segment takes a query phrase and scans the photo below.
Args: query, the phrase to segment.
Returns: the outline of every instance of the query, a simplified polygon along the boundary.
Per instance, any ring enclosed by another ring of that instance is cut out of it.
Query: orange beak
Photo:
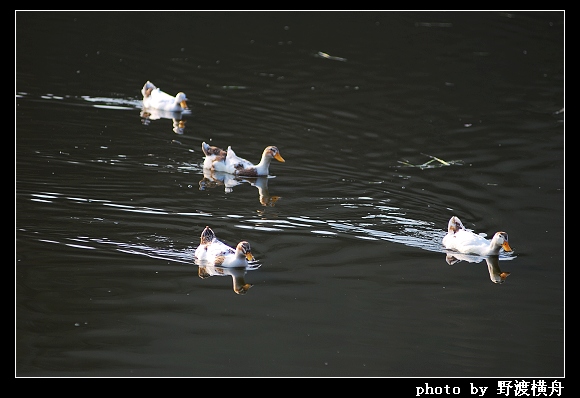
[[[503,245],[502,243],[502,248],[507,252],[511,252],[513,251],[510,246],[508,242],[506,241],[504,241]]]
[[[248,261],[254,261],[254,257],[251,252],[246,252],[245,256]]]
[[[281,162],[285,162],[285,161],[282,156],[278,153],[273,157],[277,160]]]
[[[187,101],[181,101],[181,103],[180,104],[183,109],[188,109],[186,102]]]

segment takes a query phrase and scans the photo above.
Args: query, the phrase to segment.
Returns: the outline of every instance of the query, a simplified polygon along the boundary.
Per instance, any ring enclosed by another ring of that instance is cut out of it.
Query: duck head
[[[187,97],[186,96],[183,92],[179,92],[176,96],[176,103],[179,103],[182,108],[184,109],[188,109],[186,101],[188,101]]]
[[[240,254],[246,258],[246,260],[250,261],[254,261],[255,259],[251,252],[251,248],[249,242],[245,241],[241,241],[243,242],[239,242],[236,248],[236,252]]]
[[[508,236],[507,232],[499,231],[494,236],[492,240],[492,244],[501,247],[507,252],[511,252],[513,251],[510,246],[508,242]]]
[[[279,151],[277,147],[275,146],[269,146],[267,147],[266,147],[263,153],[263,157],[267,157],[276,159],[280,162],[285,162],[284,158],[281,156]]]

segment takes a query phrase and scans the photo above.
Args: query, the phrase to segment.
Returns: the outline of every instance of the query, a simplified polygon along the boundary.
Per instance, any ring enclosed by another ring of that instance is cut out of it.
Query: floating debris
[[[317,56],[322,58],[339,61],[345,62],[348,60],[345,58],[330,55],[324,52],[319,51],[317,54]]]
[[[411,163],[405,159],[397,161],[402,164],[408,167],[417,167],[423,169],[429,168],[433,168],[445,166],[458,165],[462,165],[464,161],[460,160],[454,160],[446,161],[437,157],[423,153],[420,154],[431,158],[430,160],[422,164],[416,165]]]
[[[415,22],[415,26],[418,27],[432,27],[449,28],[453,27],[453,23],[441,22]]]

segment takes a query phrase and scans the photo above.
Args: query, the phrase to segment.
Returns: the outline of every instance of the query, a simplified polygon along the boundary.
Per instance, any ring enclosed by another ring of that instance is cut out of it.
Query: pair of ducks
[[[281,162],[285,162],[276,146],[269,146],[264,149],[260,162],[256,165],[236,155],[232,148],[228,147],[227,151],[203,142],[202,149],[205,156],[203,167],[209,170],[228,173],[233,175],[255,177],[268,175],[271,160],[275,159]],[[498,256],[501,249],[511,252],[507,233],[502,231],[496,233],[491,240],[485,238],[466,229],[461,221],[457,216],[452,216],[448,223],[448,231],[442,241],[444,247],[460,253],[484,256]],[[248,260],[254,260],[249,243],[245,241],[239,242],[235,249],[218,240],[208,225],[201,234],[200,244],[196,250],[195,255],[199,259],[221,267],[248,267]],[[181,111],[188,109],[186,103],[187,99],[184,93],[180,92],[174,97],[164,92],[148,81],[142,89],[144,107],[148,107],[170,111]]]
[[[508,234],[502,231],[498,232],[489,240],[466,229],[461,221],[457,216],[452,216],[448,224],[448,232],[444,237],[442,243],[446,248],[462,254],[471,254],[485,257],[489,270],[491,280],[496,283],[502,283],[509,273],[500,271],[496,260],[502,248],[506,252],[512,251],[508,241]],[[210,227],[206,226],[200,237],[200,243],[195,252],[197,263],[200,267],[200,272],[207,267],[218,267],[228,269],[249,269],[249,261],[255,261],[249,242],[245,241],[240,241],[234,249],[218,239]],[[234,278],[234,291],[239,294],[244,294],[253,285],[245,283],[242,278]],[[447,256],[450,265],[460,260],[461,256],[457,259],[451,255]]]
[[[203,142],[202,145],[202,150],[205,156],[203,168],[219,172],[223,172],[238,176],[251,177],[268,176],[270,164],[273,158],[281,162],[285,162],[276,146],[269,146],[264,149],[260,162],[257,165],[247,160],[236,155],[230,145],[226,151],[215,146],[211,146]],[[165,111],[176,112],[180,112],[188,109],[187,104],[188,99],[183,92],[179,92],[175,97],[162,91],[151,82],[147,81],[141,90],[143,97],[143,104],[144,108],[151,108]]]
[[[231,174],[235,176],[253,177],[268,176],[271,160],[275,159],[281,162],[285,162],[277,147],[269,146],[264,149],[261,160],[257,165],[237,156],[230,146],[226,152],[220,148],[202,142],[202,150],[205,154],[204,169],[214,171]],[[196,262],[200,267],[200,271],[208,266],[230,269],[249,269],[249,261],[254,261],[249,242],[245,241],[240,241],[234,249],[216,238],[215,232],[207,225],[200,235],[200,243],[195,252]],[[243,283],[243,279],[233,277],[234,291],[239,294],[245,294],[252,284]]]
[[[448,232],[443,239],[443,245],[447,248],[463,254],[474,254],[480,256],[484,256],[488,265],[491,280],[496,283],[502,283],[509,274],[498,269],[497,258],[501,249],[507,252],[513,251],[508,242],[508,234],[502,231],[498,232],[489,240],[466,229],[461,221],[457,216],[452,216],[448,224]],[[200,243],[195,252],[197,263],[200,267],[200,276],[205,273],[207,268],[242,269],[249,269],[249,261],[255,261],[249,242],[245,241],[240,241],[234,249],[217,238],[214,231],[207,225],[200,235]],[[243,277],[236,277],[232,274],[234,278],[234,291],[239,294],[245,294],[252,285],[244,282]],[[461,260],[448,255],[448,263],[452,264]]]

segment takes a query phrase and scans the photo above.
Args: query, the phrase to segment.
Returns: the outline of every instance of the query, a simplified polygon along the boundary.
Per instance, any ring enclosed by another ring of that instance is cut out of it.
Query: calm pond
[[[32,12],[16,11],[15,186],[15,375],[23,377],[163,377],[563,377],[564,370],[564,12]],[[450,261],[441,243],[452,215],[459,216],[467,228],[491,237],[496,231],[507,231],[513,252],[494,259],[458,256],[458,262]],[[204,141],[257,163],[265,146],[276,145],[286,162],[272,162],[269,177],[240,179],[204,172],[201,145]],[[230,246],[248,240],[256,261],[252,270],[199,270],[192,257],[205,225]],[[143,112],[141,88],[149,80],[171,95],[184,91],[190,108],[186,113]],[[245,294],[235,294],[235,283],[252,284]]]

